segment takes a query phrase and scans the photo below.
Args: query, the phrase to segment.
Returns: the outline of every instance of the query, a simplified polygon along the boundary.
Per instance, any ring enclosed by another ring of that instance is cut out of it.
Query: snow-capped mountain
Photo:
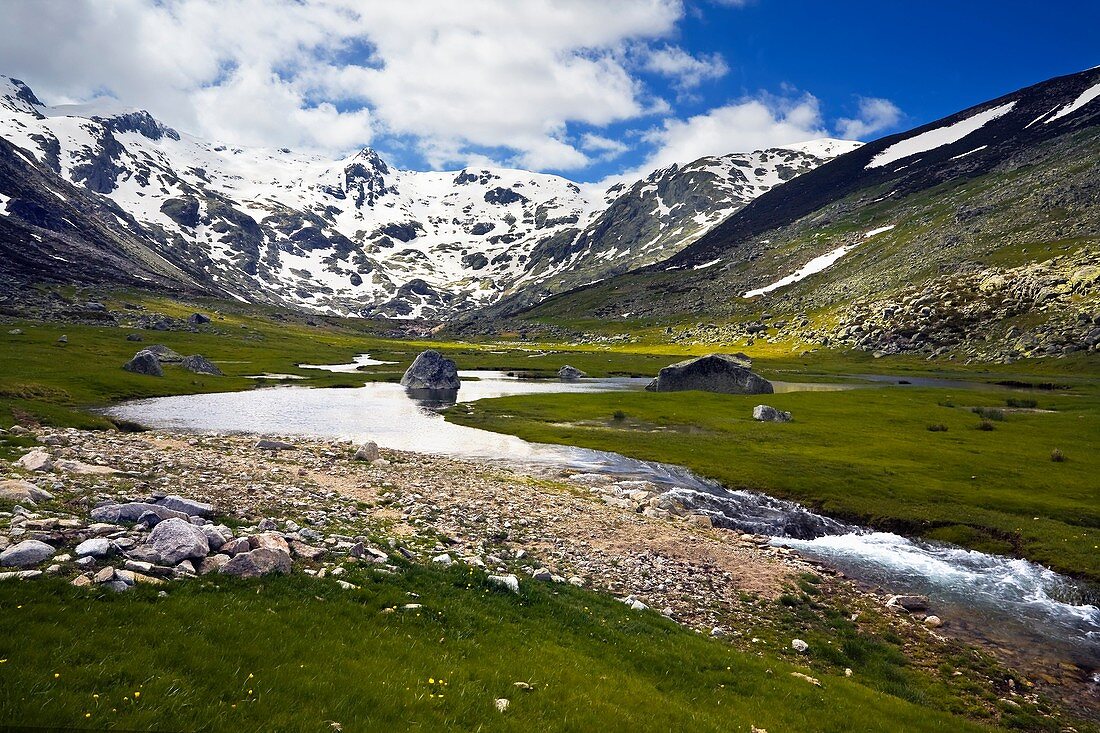
[[[14,165],[24,162],[107,201],[113,226],[134,241],[122,249],[148,248],[144,261],[163,259],[155,273],[172,279],[184,273],[186,284],[248,301],[269,302],[335,312],[396,317],[444,317],[488,305],[507,294],[532,299],[655,261],[675,253],[760,194],[859,145],[845,141],[816,141],[786,148],[708,158],[654,172],[644,180],[593,194],[563,177],[501,168],[436,173],[395,170],[369,148],[340,161],[289,151],[238,147],[211,142],[178,132],[143,111],[110,104],[45,106],[23,82],[0,76],[0,136],[15,146]],[[38,227],[20,214],[19,193],[0,180],[0,215]],[[54,272],[65,275],[67,258],[54,254]],[[70,238],[83,228],[69,218]]]

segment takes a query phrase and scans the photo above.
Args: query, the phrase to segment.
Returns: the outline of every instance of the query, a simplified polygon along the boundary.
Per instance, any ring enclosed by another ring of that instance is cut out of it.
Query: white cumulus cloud
[[[691,54],[679,47],[666,45],[660,48],[650,50],[646,55],[643,68],[648,71],[664,75],[673,79],[676,86],[681,89],[690,89],[698,86],[705,81],[721,78],[727,74],[729,69],[721,54],[715,53],[696,56]]]
[[[504,150],[513,163],[541,167],[574,168],[588,164],[588,156],[565,137],[569,123],[601,126],[647,114],[660,107],[626,67],[624,46],[669,37],[684,13],[681,0],[526,0],[520,4],[493,0],[412,0],[402,3],[337,0],[44,0],[6,4],[0,30],[0,72],[25,77],[46,99],[87,99],[107,93],[189,131],[238,143],[299,146],[335,152],[368,143],[380,135],[411,138],[432,165],[459,163],[485,148]]]
[[[879,132],[895,127],[902,120],[902,112],[892,101],[882,98],[860,98],[858,116],[854,118],[842,118],[837,121],[837,130],[842,137],[853,139],[862,139]]]

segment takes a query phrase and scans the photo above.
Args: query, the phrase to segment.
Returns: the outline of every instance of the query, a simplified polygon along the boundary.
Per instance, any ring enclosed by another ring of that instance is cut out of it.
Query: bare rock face
[[[56,551],[52,546],[43,542],[31,539],[20,542],[4,550],[0,555],[0,565],[7,567],[27,567],[39,564],[54,555]]]
[[[19,480],[0,481],[0,499],[18,502],[35,503],[52,499],[53,495],[30,482]]]
[[[257,577],[271,573],[285,574],[290,572],[292,563],[290,555],[280,550],[259,548],[251,551],[236,555],[220,567],[220,573],[238,577],[247,578]]]
[[[751,370],[751,360],[743,354],[711,354],[705,356],[680,362],[661,369],[657,377],[645,388],[649,391],[664,392],[695,390],[731,394],[770,394],[775,392],[771,383]]]
[[[583,378],[587,376],[585,372],[570,365],[564,365],[557,372],[559,378],[563,380],[575,380]]]
[[[179,518],[171,518],[160,522],[154,527],[149,537],[149,542],[153,550],[164,562],[174,565],[190,558],[203,558],[209,553],[209,545],[206,535],[199,528],[187,521]]]
[[[414,390],[449,391],[458,390],[461,386],[454,361],[443,356],[435,350],[430,349],[421,353],[414,361],[402,378],[401,385]]]
[[[163,370],[156,355],[150,351],[143,350],[136,353],[135,356],[122,367],[125,370],[132,373],[159,377],[163,377]]]
[[[768,405],[756,405],[753,410],[753,418],[758,421],[767,422],[790,422],[792,418],[791,412],[781,411]]]
[[[180,364],[183,369],[194,373],[215,376],[224,376],[220,368],[204,356],[196,354],[183,358]]]
[[[17,466],[30,471],[43,473],[51,471],[54,466],[54,461],[51,455],[44,450],[36,449],[22,456],[16,463]]]

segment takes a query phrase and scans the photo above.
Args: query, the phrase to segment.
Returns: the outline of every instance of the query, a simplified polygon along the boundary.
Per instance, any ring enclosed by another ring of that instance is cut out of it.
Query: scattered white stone
[[[105,557],[110,551],[110,541],[102,537],[98,537],[86,540],[77,545],[75,549],[75,554],[79,557]]]
[[[513,574],[505,575],[489,575],[487,579],[491,583],[509,590],[514,593],[519,593],[520,586],[518,578]]]
[[[807,651],[809,647],[808,643],[803,640],[797,638],[792,640],[791,646],[794,650],[798,652],[803,653]]]

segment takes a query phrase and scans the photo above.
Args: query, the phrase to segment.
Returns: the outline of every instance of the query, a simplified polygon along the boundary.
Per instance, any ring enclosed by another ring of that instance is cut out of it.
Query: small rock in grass
[[[809,647],[808,643],[803,640],[797,638],[792,640],[791,647],[796,651],[801,653],[805,653]]]
[[[369,441],[362,444],[358,449],[354,455],[355,460],[368,462],[372,462],[379,459],[379,446],[373,441]]]
[[[821,682],[815,678],[799,672],[790,672],[791,676],[796,678],[801,679],[813,685],[818,687],[822,687]]]
[[[758,421],[775,422],[790,422],[792,418],[791,412],[782,411],[767,405],[756,405],[753,410],[753,418]]]
[[[489,575],[487,579],[490,583],[506,589],[514,593],[519,593],[520,587],[518,578],[513,574],[505,575]]]
[[[296,446],[290,443],[276,440],[266,439],[260,439],[255,445],[256,449],[277,451],[286,450],[293,450]]]
[[[938,628],[943,625],[943,621],[938,616],[934,615],[929,615],[924,619],[923,623],[927,626],[931,628]]]
[[[505,698],[499,698],[494,701],[494,704],[498,712],[503,713],[507,711],[510,706],[510,700]]]

